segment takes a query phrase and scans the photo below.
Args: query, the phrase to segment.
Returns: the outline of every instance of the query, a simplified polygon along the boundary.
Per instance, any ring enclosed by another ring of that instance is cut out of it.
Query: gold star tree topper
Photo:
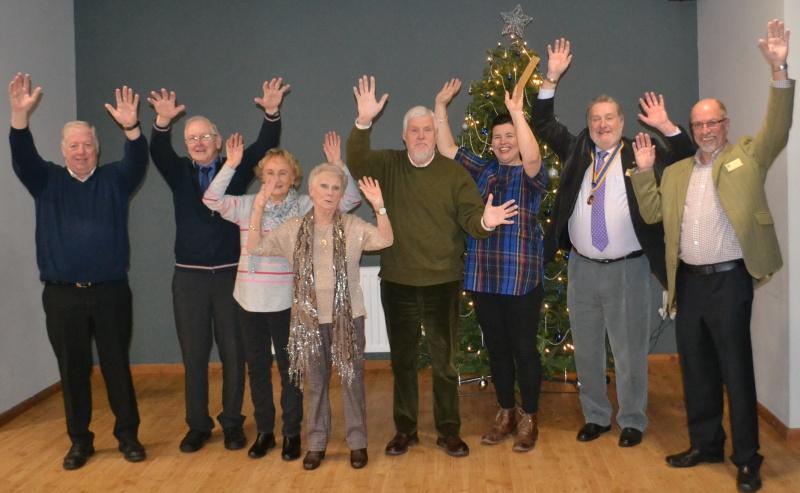
[[[501,12],[501,16],[505,24],[505,25],[501,33],[503,35],[508,35],[512,37],[522,38],[525,26],[533,20],[533,18],[524,14],[520,4],[519,4],[510,12]]]

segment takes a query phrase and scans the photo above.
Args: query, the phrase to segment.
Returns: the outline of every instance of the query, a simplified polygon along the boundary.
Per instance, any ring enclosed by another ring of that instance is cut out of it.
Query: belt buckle
[[[78,288],[90,288],[92,285],[92,283],[90,282],[77,282],[73,285]]]

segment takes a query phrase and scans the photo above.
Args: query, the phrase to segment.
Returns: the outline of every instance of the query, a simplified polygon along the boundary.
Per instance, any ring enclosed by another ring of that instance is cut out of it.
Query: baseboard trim
[[[767,408],[760,403],[757,403],[757,411],[759,416],[766,422],[791,446],[800,446],[800,428],[789,428]]]
[[[32,396],[6,411],[0,414],[0,425],[1,427],[40,402],[57,393],[61,390],[61,382],[59,381],[38,392]]]

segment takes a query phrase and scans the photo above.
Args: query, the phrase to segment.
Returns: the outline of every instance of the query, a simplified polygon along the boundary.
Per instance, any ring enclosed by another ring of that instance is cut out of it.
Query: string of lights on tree
[[[532,57],[538,57],[522,38],[524,28],[532,19],[522,13],[522,8],[518,5],[513,11],[501,14],[505,23],[502,34],[508,37],[508,44],[498,43],[496,47],[488,51],[482,79],[469,83],[468,94],[473,97],[466,109],[457,142],[478,156],[491,157],[491,121],[500,113],[507,112],[504,101],[505,90],[511,93]],[[543,373],[546,378],[566,380],[568,374],[575,371],[574,358],[566,299],[567,277],[567,254],[559,250],[554,261],[545,266],[542,310],[540,315],[537,345],[542,358]],[[490,375],[488,356],[469,293],[461,292],[458,350],[456,361],[460,383],[477,382],[484,388]],[[545,230],[551,222],[550,216],[553,209],[562,163],[558,156],[550,150],[547,144],[539,140],[542,162],[548,173],[548,189],[542,198],[538,220]],[[538,68],[525,86],[524,109],[527,119],[530,119],[532,103],[543,81]],[[424,340],[420,349],[420,366],[426,366],[430,361]]]

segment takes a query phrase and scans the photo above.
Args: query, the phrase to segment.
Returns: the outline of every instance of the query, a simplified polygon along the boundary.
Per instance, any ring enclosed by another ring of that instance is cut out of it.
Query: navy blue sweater
[[[237,225],[222,218],[219,214],[208,209],[202,202],[203,193],[199,186],[197,169],[193,164],[190,158],[177,155],[172,146],[170,129],[160,130],[154,127],[151,136],[150,152],[154,164],[166,181],[172,192],[176,227],[175,252],[176,264],[200,267],[214,267],[238,264],[240,253],[239,229]],[[225,193],[232,195],[241,195],[245,193],[248,185],[254,176],[253,169],[268,150],[278,145],[281,125],[280,120],[272,122],[265,118],[256,141],[245,149],[242,161],[228,187]]]
[[[41,281],[68,282],[101,282],[127,279],[127,271],[129,260],[128,213],[130,196],[143,179],[147,163],[147,141],[143,135],[134,141],[126,140],[123,160],[99,166],[85,183],[73,178],[65,167],[46,161],[39,156],[29,129],[12,129],[9,136],[13,170],[34,198],[36,215],[36,245],[37,261]]]

